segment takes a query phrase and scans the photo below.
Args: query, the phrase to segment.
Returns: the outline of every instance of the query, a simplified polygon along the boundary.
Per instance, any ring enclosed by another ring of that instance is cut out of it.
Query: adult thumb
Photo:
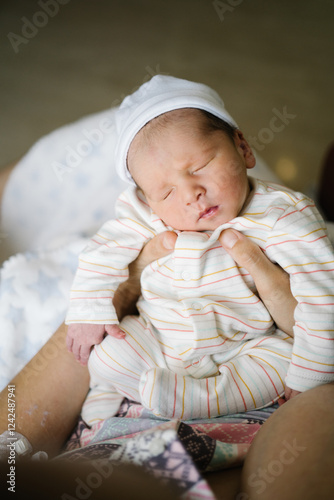
[[[239,266],[247,270],[251,275],[255,281],[266,277],[268,272],[270,273],[276,266],[265,256],[260,247],[251,240],[241,233],[232,229],[227,229],[221,233],[219,240],[222,246],[231,256]]]
[[[150,240],[144,247],[139,257],[140,261],[140,267],[143,268],[150,264],[150,263],[171,253],[174,248],[177,237],[176,233],[171,231],[167,231],[157,235]]]

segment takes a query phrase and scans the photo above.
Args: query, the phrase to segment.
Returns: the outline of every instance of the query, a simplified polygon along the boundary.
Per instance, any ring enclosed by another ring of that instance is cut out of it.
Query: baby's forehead
[[[138,142],[145,141],[149,139],[153,139],[165,131],[171,132],[179,130],[181,126],[183,130],[194,130],[200,128],[206,120],[202,110],[195,108],[182,108],[167,112],[157,116],[144,125],[136,135],[134,139],[138,138]]]
[[[173,125],[178,124],[184,120],[191,121],[194,123],[203,122],[203,110],[196,108],[180,108],[163,113],[154,118],[148,122],[148,124],[155,125],[169,125],[167,124]]]

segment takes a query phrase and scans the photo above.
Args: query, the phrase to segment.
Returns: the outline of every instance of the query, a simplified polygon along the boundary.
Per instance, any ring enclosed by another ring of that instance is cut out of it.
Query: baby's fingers
[[[79,358],[77,358],[79,362],[83,365],[87,365],[90,353],[92,346],[85,344],[87,345],[81,345],[81,346],[79,350]]]
[[[69,352],[73,352],[73,341],[74,343],[73,334],[74,330],[75,332],[75,328],[73,325],[69,325],[67,328],[66,343],[67,348]]]
[[[286,401],[287,401],[300,394],[302,392],[289,388],[291,387],[286,386],[285,391],[285,397]]]
[[[124,331],[117,325],[105,325],[105,330],[107,334],[119,339],[124,339],[126,335]]]
[[[66,337],[66,345],[69,352],[73,352],[73,338],[71,338],[68,334]]]
[[[71,350],[74,356],[77,361],[81,361],[80,360],[81,354],[80,356],[81,344],[79,342],[73,341]]]

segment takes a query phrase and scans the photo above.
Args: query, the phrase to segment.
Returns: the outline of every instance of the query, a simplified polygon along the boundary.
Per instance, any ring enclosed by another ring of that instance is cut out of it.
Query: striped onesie
[[[82,410],[83,419],[90,424],[116,414],[123,397],[138,401],[159,416],[186,419],[205,418],[245,411],[270,405],[283,394],[285,383],[291,388],[301,392],[334,379],[334,254],[322,219],[312,201],[304,195],[275,184],[265,183],[250,177],[252,192],[242,214],[211,232],[176,231],[178,236],[173,253],[144,268],[141,279],[142,294],[137,305],[140,316],[126,316],[119,325],[127,334],[123,341],[108,335],[91,353],[89,361],[91,388]],[[79,265],[72,289],[66,323],[91,323],[114,324],[118,321],[112,301],[117,286],[128,278],[128,266],[139,254],[144,244],[156,234],[171,229],[152,212],[141,192],[131,185],[119,198],[116,209],[118,218],[105,223],[80,256]],[[258,296],[252,277],[235,263],[220,245],[218,238],[222,229],[234,228],[254,240],[272,261],[277,263],[290,274],[291,291],[298,302],[295,312],[294,340],[278,329]]]

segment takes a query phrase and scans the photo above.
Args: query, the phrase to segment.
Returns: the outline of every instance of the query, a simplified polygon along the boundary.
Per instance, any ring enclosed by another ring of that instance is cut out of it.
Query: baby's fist
[[[294,390],[286,386],[285,391],[285,400],[287,401],[291,399],[301,393],[300,391]]]
[[[76,323],[74,324],[70,324],[67,331],[66,344],[69,351],[73,353],[74,357],[83,365],[87,364],[91,348],[93,345],[101,343],[104,337],[105,331],[105,325],[87,324]]]

